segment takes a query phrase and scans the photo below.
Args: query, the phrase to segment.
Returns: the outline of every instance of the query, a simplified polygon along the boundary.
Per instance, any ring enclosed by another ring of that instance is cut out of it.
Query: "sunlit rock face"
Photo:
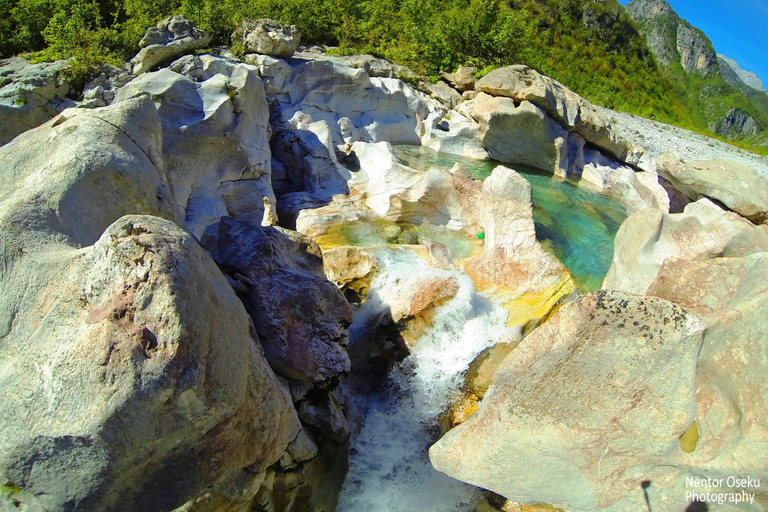
[[[160,118],[150,99],[138,98],[97,110],[68,111],[0,149],[0,159],[7,164],[0,202],[2,260],[0,299],[2,313],[0,386],[7,395],[0,413],[4,431],[0,447],[0,474],[21,491],[13,498],[32,508],[63,510],[75,504],[83,509],[108,510],[122,507],[146,510],[169,510],[192,499],[218,483],[236,478],[249,465],[257,475],[279,457],[298,430],[298,420],[287,396],[250,333],[247,315],[232,289],[194,237],[174,223],[180,218],[163,171]],[[171,483],[165,477],[170,471],[179,476]]]
[[[155,27],[150,27],[139,43],[141,50],[131,61],[130,68],[135,76],[148,71],[159,65],[167,63],[183,55],[206,47],[210,42],[210,36],[204,31],[198,28],[189,20],[183,16],[177,15],[164,19]]]
[[[219,59],[213,62],[206,60],[184,71],[202,80],[197,81],[167,69],[141,75],[117,91],[116,103],[148,94],[153,98],[162,123],[162,152],[167,178],[178,206],[182,209],[184,226],[198,237],[222,216],[231,216],[257,223],[275,224],[276,220],[275,199],[271,184],[271,166],[269,113],[261,80],[251,67]]]
[[[562,307],[550,320],[523,340],[501,364],[492,386],[477,413],[449,432],[429,450],[434,467],[452,476],[491,490],[519,503],[547,503],[566,510],[605,510],[618,501],[627,500],[638,510],[644,502],[638,478],[651,468],[671,463],[680,449],[678,439],[694,420],[696,410],[695,391],[696,364],[704,326],[696,316],[663,299],[638,297],[618,292],[593,292]],[[684,493],[675,499],[682,506]]]
[[[603,118],[591,103],[551,78],[523,65],[517,65],[501,68],[493,71],[478,81],[476,86],[479,91],[498,97],[511,98],[517,103],[529,102],[538,107],[551,119],[562,125],[563,129],[578,134],[586,141],[607,152],[622,162],[636,164],[644,151],[631,145]]]
[[[3,79],[0,89],[0,145],[5,144],[21,133],[44,123],[66,108],[74,106],[75,102],[65,97],[71,92],[72,85],[65,77],[65,71],[71,66],[68,61],[63,60],[33,64],[19,57],[14,57],[0,62],[0,75]]]
[[[705,197],[718,201],[727,208],[758,224],[765,223],[768,218],[768,183],[750,167],[738,163],[725,160],[694,161],[684,162],[673,153],[667,152],[657,158],[658,173],[670,182],[673,187],[681,192],[691,200],[696,200]]]
[[[648,293],[680,304],[700,316],[707,328],[697,366],[696,381],[697,423],[698,437],[689,455],[679,455],[677,463],[697,475],[702,467],[714,478],[722,475],[745,474],[760,480],[762,484],[747,492],[765,493],[768,473],[762,461],[766,460],[765,441],[768,437],[768,423],[763,412],[768,404],[768,393],[763,383],[762,375],[768,363],[768,331],[763,303],[768,289],[765,276],[768,269],[768,255],[764,252],[739,258],[717,258],[704,261],[691,261],[669,258],[661,268]]]
[[[768,225],[757,226],[737,214],[725,211],[707,199],[701,199],[686,206],[682,214],[666,214],[650,209],[639,212],[627,219],[617,233],[613,261],[602,288],[622,290],[633,293],[644,294],[657,275],[658,270],[667,258],[672,257],[688,260],[704,260],[721,256],[728,257],[738,257],[768,250]]]

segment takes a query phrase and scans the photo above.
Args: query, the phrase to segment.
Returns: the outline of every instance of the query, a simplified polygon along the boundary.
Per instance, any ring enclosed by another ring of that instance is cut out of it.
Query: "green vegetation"
[[[483,73],[502,65],[525,63],[559,80],[576,91],[603,105],[669,121],[678,121],[685,116],[669,95],[670,86],[658,73],[657,65],[623,9],[613,0],[200,0],[0,0],[2,19],[0,54],[7,56],[24,52],[38,52],[32,57],[39,60],[75,56],[79,60],[74,73],[83,75],[93,64],[122,62],[136,53],[143,30],[168,15],[182,12],[213,36],[213,44],[230,44],[229,36],[242,18],[268,16],[300,27],[304,42],[339,46],[339,52],[369,52],[409,66],[418,72],[437,78],[441,71],[453,71],[460,63],[475,65]]]
[[[695,95],[684,90],[688,86],[679,74],[662,72],[633,21],[615,0],[161,0],[0,0],[0,57],[29,52],[33,61],[77,57],[69,73],[84,81],[99,63],[121,64],[135,54],[145,29],[170,14],[183,13],[212,36],[212,45],[231,45],[230,36],[243,18],[269,17],[299,26],[303,42],[337,46],[336,53],[370,53],[410,67],[418,73],[437,79],[442,71],[452,71],[460,64],[474,65],[482,75],[500,66],[521,63],[532,66],[600,105],[705,132],[711,112],[705,112],[690,98],[711,93],[718,99],[724,83],[694,82]],[[751,114],[750,106],[728,91],[726,105],[738,105]]]
[[[11,497],[16,495],[21,492],[21,488],[13,484],[7,483],[5,484],[0,484],[0,496],[6,496]]]

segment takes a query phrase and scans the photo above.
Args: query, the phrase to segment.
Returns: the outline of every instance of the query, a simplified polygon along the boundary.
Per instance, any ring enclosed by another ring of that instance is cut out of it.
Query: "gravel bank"
[[[744,151],[719,141],[679,128],[648,119],[599,107],[598,108],[605,119],[610,120],[613,126],[628,139],[644,147],[654,158],[665,151],[671,150],[678,154],[683,160],[698,160],[721,159],[735,161],[750,166],[768,180],[768,158]]]

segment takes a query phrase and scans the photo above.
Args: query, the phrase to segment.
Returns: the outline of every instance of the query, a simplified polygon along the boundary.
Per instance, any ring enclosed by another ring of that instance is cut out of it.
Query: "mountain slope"
[[[632,0],[626,7],[627,13],[633,18],[641,32],[645,35],[649,47],[661,64],[665,74],[671,79],[677,97],[683,102],[698,130],[708,130],[729,140],[740,140],[751,146],[764,145],[768,139],[768,96],[749,88],[725,60],[722,67],[712,44],[703,32],[679,17],[665,0]]]
[[[661,64],[666,66],[678,61],[686,72],[695,72],[704,75],[718,72],[718,63],[714,48],[710,40],[703,32],[679,17],[669,4],[663,0],[633,0],[626,7],[626,11],[635,21],[646,36],[649,47]]]
[[[766,92],[763,82],[755,73],[743,70],[736,61],[721,54],[717,54],[718,59],[720,66],[721,74],[728,83],[742,89],[742,86],[748,87],[759,92]]]

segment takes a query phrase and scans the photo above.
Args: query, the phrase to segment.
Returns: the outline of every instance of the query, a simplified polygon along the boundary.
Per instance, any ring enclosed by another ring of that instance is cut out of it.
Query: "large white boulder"
[[[130,62],[133,75],[138,75],[148,71],[157,66],[171,61],[183,55],[206,47],[210,42],[210,37],[206,32],[199,29],[188,19],[180,15],[174,15],[163,20],[155,27],[150,27],[139,43],[141,50]]]
[[[71,92],[71,84],[66,80],[63,72],[69,67],[69,62],[62,60],[49,63],[31,64],[18,56],[0,61],[0,146],[8,142],[21,133],[44,123],[66,108],[74,106],[75,102],[65,97]]]
[[[290,59],[300,44],[301,33],[295,25],[285,25],[271,19],[264,18],[256,20],[243,20],[238,30],[233,35],[233,40],[241,42],[244,54],[256,53],[286,59]]]
[[[482,93],[464,107],[472,118],[479,123],[481,140],[491,158],[506,163],[523,164],[564,176],[570,167],[569,157],[572,152],[569,148],[569,132],[552,119],[539,107],[527,101],[517,104],[512,98],[496,97]]]
[[[704,260],[719,257],[738,257],[758,252],[768,251],[768,225],[756,226],[737,214],[724,211],[706,198],[686,205],[683,214],[666,214],[656,209],[646,209],[631,216],[622,224],[615,238],[613,261],[603,283],[603,288],[620,290],[640,294],[645,294],[665,260],[671,257],[689,260]]]
[[[595,189],[600,193],[612,198],[621,204],[629,216],[646,208],[653,208],[668,214],[670,207],[670,199],[664,188],[659,182],[658,174],[642,171],[638,172],[626,165],[607,157],[598,151],[593,149],[585,148],[583,152],[584,163],[579,179],[578,184],[587,188]]]
[[[674,463],[682,452],[678,438],[692,425],[696,414],[695,385],[696,363],[702,340],[703,325],[697,317],[677,305],[658,298],[639,297],[617,292],[600,291],[584,295],[561,308],[542,326],[524,339],[503,361],[479,410],[430,448],[430,459],[437,469],[463,481],[488,489],[520,504],[546,503],[556,508],[576,512],[643,510],[646,505],[641,482],[651,480],[654,510],[684,510],[689,501],[680,489],[684,482],[667,494],[657,478],[672,472],[665,467]],[[656,498],[664,491],[664,501]]]
[[[94,510],[118,509],[172,510],[222,482],[231,482],[246,474],[255,478],[280,457],[299,429],[298,420],[288,397],[267,363],[250,330],[247,313],[214,262],[191,235],[173,222],[182,219],[165,178],[161,142],[161,121],[150,99],[141,97],[96,110],[67,110],[45,125],[24,134],[0,150],[3,171],[0,175],[0,280],[0,387],[6,397],[0,411],[4,431],[0,443],[0,478],[11,487],[21,489],[11,497],[31,509],[58,510],[73,506]]]
[[[768,458],[768,421],[764,413],[768,404],[768,390],[764,384],[764,372],[768,364],[768,325],[765,313],[765,298],[768,294],[768,252],[737,258],[718,258],[705,261],[667,260],[647,293],[678,303],[701,317],[706,327],[696,375],[697,430],[699,438],[692,438],[688,454],[680,454],[677,464],[688,468],[691,474],[720,479],[736,475],[744,475],[760,481],[760,485],[746,486],[745,492],[765,495],[768,490],[768,469],[764,463]],[[721,489],[709,488],[712,492],[737,492],[741,490],[725,482]]]
[[[645,151],[632,145],[613,129],[610,123],[604,119],[592,104],[558,82],[524,65],[514,65],[496,69],[478,81],[476,85],[477,90],[495,96],[512,98],[518,103],[528,101],[538,106],[566,129],[577,133],[590,143],[608,152],[623,162],[636,165]]]
[[[271,165],[269,112],[261,79],[249,65],[223,65],[204,81],[197,82],[167,69],[141,75],[117,91],[116,103],[147,94],[154,101],[162,121],[162,151],[169,183],[174,197],[183,212],[184,226],[199,238],[207,227],[217,222],[220,217],[231,216],[257,223],[276,224],[276,202],[271,184]]]
[[[765,223],[768,219],[768,182],[753,169],[745,165],[725,160],[692,161],[684,162],[672,152],[666,152],[656,159],[659,174],[671,182],[672,186],[694,201],[700,198],[705,197],[718,201],[726,207],[758,224]]]
[[[92,245],[108,226],[122,216],[131,213],[149,214],[177,221],[180,216],[167,182],[162,155],[162,139],[161,122],[155,107],[148,98],[138,98],[101,109],[69,109],[44,125],[21,135],[10,144],[0,148],[0,201],[3,205],[0,215],[4,236],[11,236],[21,248],[51,238],[63,239],[76,246]],[[12,244],[4,246],[9,256],[14,254]]]

